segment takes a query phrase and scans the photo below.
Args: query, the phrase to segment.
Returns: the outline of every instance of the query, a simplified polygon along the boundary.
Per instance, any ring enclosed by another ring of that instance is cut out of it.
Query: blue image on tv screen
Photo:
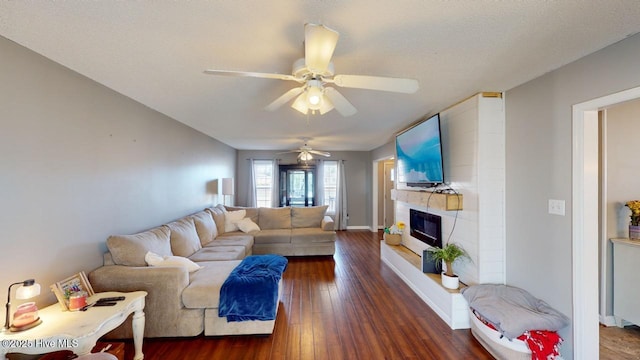
[[[396,138],[396,147],[398,170],[398,181],[402,183],[421,185],[434,184],[443,183],[443,166],[439,114],[436,115],[400,134]]]

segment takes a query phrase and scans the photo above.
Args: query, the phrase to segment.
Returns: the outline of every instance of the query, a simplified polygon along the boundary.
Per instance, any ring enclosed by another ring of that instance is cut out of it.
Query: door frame
[[[599,264],[598,200],[599,172],[598,160],[599,154],[598,136],[599,138],[598,111],[619,103],[640,98],[640,87],[634,88],[577,104],[572,107],[572,264],[573,304],[573,341],[574,359],[593,358],[594,354],[599,354],[599,309],[598,305],[599,295],[598,291],[599,269],[592,264]]]

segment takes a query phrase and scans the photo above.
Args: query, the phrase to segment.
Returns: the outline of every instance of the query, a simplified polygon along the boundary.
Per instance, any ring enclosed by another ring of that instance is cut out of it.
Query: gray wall
[[[118,233],[132,233],[165,223],[218,202],[213,180],[235,174],[236,150],[63,67],[4,38],[0,37],[0,184],[0,227],[3,231],[0,240],[0,262],[4,271],[0,275],[0,289],[7,289],[9,283],[34,277],[42,286],[42,293],[37,300],[40,305],[53,303],[55,299],[48,286],[79,271],[89,271],[101,265],[107,235]]]
[[[331,156],[326,160],[345,160],[345,165],[348,194],[347,200],[349,217],[348,227],[371,227],[371,212],[372,196],[371,185],[372,164],[370,152],[346,151],[331,151]],[[248,188],[249,161],[246,159],[280,159],[280,164],[295,164],[297,153],[287,154],[276,154],[287,150],[275,151],[247,150],[238,150],[237,154],[238,158],[237,176],[236,180],[236,204],[242,206],[246,205],[246,192]]]
[[[571,133],[572,105],[603,96],[640,85],[640,72],[637,67],[640,56],[640,35],[636,35],[508,91],[506,95],[506,230],[507,244],[506,269],[507,283],[524,288],[570,317],[572,313],[571,195],[572,191]],[[548,214],[548,199],[566,200],[566,216],[560,216]],[[565,340],[561,350],[566,359],[573,358],[572,327],[561,332]]]

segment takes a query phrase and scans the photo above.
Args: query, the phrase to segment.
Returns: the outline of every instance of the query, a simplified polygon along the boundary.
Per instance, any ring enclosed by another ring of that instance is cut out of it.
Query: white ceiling
[[[340,1],[243,0],[179,1],[4,1],[0,2],[0,34],[114,90],[238,149],[277,150],[302,146],[302,137],[310,137],[309,146],[324,150],[371,150],[391,140],[396,132],[426,115],[434,113],[480,91],[505,91],[640,31],[640,5],[637,0],[507,1],[442,1],[430,0],[380,1],[362,0]],[[415,95],[341,88],[340,92],[359,110],[356,115],[345,118],[335,111],[307,117],[285,105],[274,113],[262,109],[297,83],[277,80],[204,75],[202,71],[206,68],[290,74],[293,61],[303,56],[304,24],[308,22],[325,24],[341,33],[333,58],[336,73],[415,78],[420,82],[420,89]]]

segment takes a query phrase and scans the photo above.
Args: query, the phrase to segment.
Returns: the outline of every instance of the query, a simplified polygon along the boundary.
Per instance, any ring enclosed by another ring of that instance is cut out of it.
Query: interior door
[[[394,187],[394,175],[395,161],[386,161],[383,163],[384,175],[384,226],[388,227],[392,226],[395,222],[395,217],[394,202],[391,198],[391,191]]]

